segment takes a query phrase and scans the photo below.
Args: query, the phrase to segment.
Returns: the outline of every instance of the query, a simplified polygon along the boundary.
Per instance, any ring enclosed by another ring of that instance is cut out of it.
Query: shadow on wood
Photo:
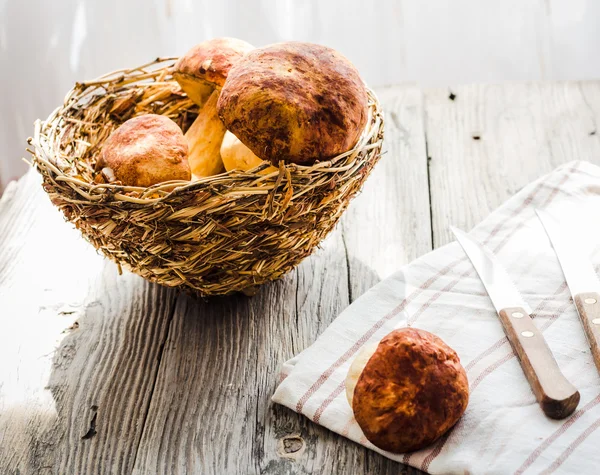
[[[253,298],[237,295],[204,300],[184,295],[179,296],[166,344],[148,419],[138,454],[136,473],[161,471],[196,470],[219,473],[229,473],[242,467],[252,472],[280,473],[282,469],[291,473],[302,472],[312,465],[321,466],[323,459],[347,448],[346,441],[285,408],[274,405],[270,399],[279,380],[279,371],[283,362],[310,345],[348,303],[348,274],[339,230],[325,245],[317,258],[309,258],[282,280],[263,286]],[[352,261],[351,265],[368,280],[376,281],[377,277],[360,263]],[[331,454],[326,448],[333,444],[337,447]],[[159,451],[153,450],[158,444],[163,448]]]

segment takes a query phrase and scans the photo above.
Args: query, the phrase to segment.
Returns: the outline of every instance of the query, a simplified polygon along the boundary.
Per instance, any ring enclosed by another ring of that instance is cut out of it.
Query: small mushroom
[[[357,142],[365,128],[368,114],[366,88],[357,70],[343,55],[328,47],[309,43],[295,42],[284,42],[252,50],[236,62],[230,69],[217,104],[219,116],[227,128],[256,155],[277,165],[280,160],[306,165],[336,156],[351,149]]]
[[[175,180],[190,180],[191,175],[187,157],[188,151],[188,146],[184,136],[178,125],[166,116],[151,114],[146,114],[127,120],[110,135],[103,145],[96,168],[104,173],[107,182],[120,181],[125,185],[146,187],[166,181]],[[112,173],[108,174],[107,170],[111,169]]]
[[[247,171],[259,166],[266,162],[257,156],[247,147],[232,133],[227,131],[223,139],[220,152],[226,171],[238,170]],[[269,166],[258,173],[267,174],[279,170],[273,166]]]
[[[357,355],[350,368],[346,380],[346,394],[356,420],[368,440],[381,449],[395,453],[411,452],[428,446],[454,426],[466,410],[469,397],[469,387],[466,374],[455,351],[447,345],[438,337],[426,331],[412,328],[403,328],[391,332],[378,343],[367,346]]]
[[[241,40],[233,38],[215,38],[199,44],[194,47],[178,60],[174,67],[173,76],[190,99],[201,107],[197,118],[185,134],[189,147],[189,161],[193,176],[198,177],[204,177],[213,175],[225,171],[220,154],[220,148],[226,129],[218,115],[216,106],[220,90],[224,84],[229,71],[233,64],[249,51],[253,49],[253,46]]]

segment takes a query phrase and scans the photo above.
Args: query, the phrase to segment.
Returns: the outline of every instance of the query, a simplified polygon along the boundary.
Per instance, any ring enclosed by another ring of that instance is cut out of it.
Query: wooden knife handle
[[[523,308],[514,307],[501,310],[499,314],[504,329],[510,343],[517,355],[526,377],[544,413],[549,417],[555,419],[562,419],[573,413],[579,403],[580,395],[576,388],[567,380],[560,370],[554,357],[542,334],[534,324],[531,318]]]
[[[575,295],[574,299],[592,354],[596,367],[600,372],[600,294],[593,292],[583,293]]]

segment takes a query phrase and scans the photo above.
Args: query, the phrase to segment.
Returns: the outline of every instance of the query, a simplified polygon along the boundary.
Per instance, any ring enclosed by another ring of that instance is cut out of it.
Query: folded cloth
[[[471,234],[494,251],[533,310],[534,322],[543,333],[563,373],[580,390],[581,400],[576,411],[565,420],[551,420],[543,414],[504,333],[494,308],[476,272],[458,244],[453,242],[421,257],[372,288],[341,313],[312,346],[285,363],[273,400],[346,437],[388,457],[431,473],[598,473],[600,469],[599,431],[600,423],[600,380],[560,266],[542,226],[534,212],[536,208],[546,209],[562,221],[566,229],[575,226],[585,230],[576,234],[592,252],[590,258],[598,271],[600,264],[598,232],[600,228],[600,168],[585,162],[574,162],[563,166],[525,187],[472,230]],[[406,326],[418,327],[434,333],[456,350],[469,377],[470,399],[466,413],[453,429],[428,448],[408,454],[392,454],[376,448],[364,436],[346,399],[344,382],[350,363],[363,345],[378,341],[393,329]]]

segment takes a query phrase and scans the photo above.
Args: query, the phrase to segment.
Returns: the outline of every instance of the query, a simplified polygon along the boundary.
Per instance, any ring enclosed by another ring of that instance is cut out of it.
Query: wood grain
[[[424,254],[432,249],[430,211],[426,154],[423,130],[423,116],[422,93],[417,87],[385,87],[376,92],[383,106],[385,117],[385,131],[384,156],[365,185],[362,194],[356,198],[344,215],[341,224],[346,255],[351,257],[347,263],[350,270],[351,300],[361,295],[378,281],[389,276],[401,266]],[[362,269],[365,265],[371,268],[374,279],[369,280]]]
[[[587,292],[575,295],[574,299],[580,318],[596,367],[600,372],[600,294],[596,292]]]
[[[503,309],[498,313],[505,333],[514,351],[517,355],[524,373],[544,413],[549,417],[555,419],[562,419],[571,415],[579,403],[580,395],[576,388],[567,380],[561,371],[542,333],[535,325],[525,309],[517,307]]]
[[[41,189],[38,176],[30,172],[3,200],[0,210],[2,260],[0,264],[0,362],[0,465],[0,474],[57,473],[130,473],[133,467],[137,446],[142,433],[160,357],[173,309],[174,292],[150,284],[131,274],[119,276],[115,266],[102,258],[65,223]]]
[[[469,230],[503,202],[528,183],[564,163],[575,160],[585,160],[600,164],[600,82],[566,82],[493,85],[475,85],[452,88],[455,99],[450,101],[448,88],[425,90],[425,107],[427,148],[430,159],[430,183],[433,223],[434,248],[452,241],[449,225]]]

